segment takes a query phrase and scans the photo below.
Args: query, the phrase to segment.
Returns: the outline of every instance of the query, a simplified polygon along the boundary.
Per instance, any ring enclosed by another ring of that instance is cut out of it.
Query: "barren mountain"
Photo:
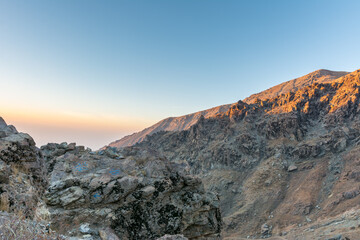
[[[230,108],[231,104],[223,105],[206,110],[182,116],[178,117],[173,117],[167,118],[141,131],[125,137],[109,144],[109,146],[119,148],[133,145],[144,140],[149,135],[162,131],[180,131],[188,129],[198,121],[201,116],[208,118],[214,117],[219,114],[226,112]],[[299,89],[317,82],[318,83],[326,83],[345,75],[349,72],[338,72],[321,69],[308,74],[302,77],[288,81],[256,94],[254,94],[243,100],[247,103],[252,103],[257,100],[263,100],[272,98],[292,91],[293,92]]]
[[[140,143],[122,150],[127,155],[139,156],[151,152],[184,166],[188,171],[201,177],[207,190],[218,192],[220,197],[223,220],[223,237],[227,239],[264,238],[274,235],[273,239],[355,239],[360,233],[357,222],[360,216],[360,104],[360,69],[344,76],[326,83],[313,83],[297,90],[278,95],[270,99],[245,102],[240,101],[232,105],[228,111],[211,118],[201,117],[198,122],[187,130],[174,132],[159,132],[150,136]]]
[[[162,131],[179,131],[188,129],[197,122],[200,117],[203,116],[207,118],[213,117],[217,115],[225,112],[229,109],[231,105],[230,104],[226,105],[223,105],[206,110],[178,117],[171,117],[164,119],[152,126],[141,131],[125,137],[119,140],[113,142],[108,145],[111,147],[115,147],[119,148],[133,145],[144,140],[146,136]]]

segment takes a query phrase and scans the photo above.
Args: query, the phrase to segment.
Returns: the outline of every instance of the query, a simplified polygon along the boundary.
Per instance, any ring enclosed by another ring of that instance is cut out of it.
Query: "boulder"
[[[1,210],[6,211],[11,213],[16,212],[21,212],[25,217],[32,218],[34,217],[36,207],[41,197],[43,192],[47,185],[46,168],[41,153],[38,148],[36,148],[34,140],[28,134],[22,133],[18,133],[13,126],[8,126],[2,118],[0,118],[0,128],[6,134],[0,140],[0,192],[1,196],[0,205]]]
[[[89,235],[95,239],[99,238],[104,239],[155,239],[167,234],[175,235],[180,233],[189,238],[195,238],[219,236],[221,227],[221,219],[218,196],[211,192],[205,192],[201,180],[179,171],[177,165],[166,160],[155,157],[144,160],[131,157],[119,159],[120,153],[115,156],[103,152],[77,151],[76,149],[59,156],[59,149],[66,145],[52,145],[41,147],[46,153],[47,161],[53,165],[49,173],[49,186],[44,195],[50,215],[52,229],[71,237],[84,238],[84,234]]]
[[[295,164],[291,164],[288,168],[288,172],[292,172],[297,170],[298,168]]]

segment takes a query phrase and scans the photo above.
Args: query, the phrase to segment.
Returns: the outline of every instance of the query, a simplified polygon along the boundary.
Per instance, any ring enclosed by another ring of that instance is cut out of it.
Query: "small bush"
[[[46,225],[39,222],[25,219],[25,217],[17,215],[7,214],[9,213],[0,212],[0,239],[3,240],[61,240],[65,239],[49,229]]]

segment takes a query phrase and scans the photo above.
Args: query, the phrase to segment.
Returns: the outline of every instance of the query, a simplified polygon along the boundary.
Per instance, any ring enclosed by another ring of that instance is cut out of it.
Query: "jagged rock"
[[[265,225],[264,223],[261,227],[261,233],[262,237],[265,237],[266,238],[271,236],[271,229],[272,229],[270,225],[269,227],[269,225],[265,223]]]
[[[165,234],[183,234],[190,238],[206,236],[216,236],[220,233],[221,223],[221,218],[219,210],[219,201],[218,196],[210,192],[204,192],[201,181],[189,175],[185,175],[177,170],[178,166],[166,160],[156,158],[144,160],[140,160],[132,157],[119,159],[118,156],[101,153],[96,154],[85,151],[70,151],[58,156],[59,152],[55,148],[64,147],[52,144],[41,148],[47,151],[47,161],[55,163],[49,176],[50,181],[49,186],[44,196],[50,213],[53,229],[74,237],[83,237],[84,233],[105,239],[111,239],[111,233],[107,230],[112,229],[117,236],[122,239],[155,239]],[[92,229],[87,232],[83,229]],[[50,153],[54,154],[52,159]]]
[[[101,239],[102,240],[120,240],[120,239],[114,232],[111,228],[107,228],[103,230],[99,230],[99,235]]]
[[[0,207],[3,211],[16,212],[22,212],[24,216],[32,218],[34,217],[35,209],[47,184],[46,171],[45,165],[40,152],[35,146],[35,142],[28,134],[18,133],[13,126],[8,126],[2,118],[0,118],[0,129],[4,131],[6,136],[1,138],[0,139],[0,195],[1,193]]]
[[[0,138],[2,138],[13,135],[13,134],[17,134],[18,133],[15,127],[11,125],[7,125],[3,118],[0,117]]]

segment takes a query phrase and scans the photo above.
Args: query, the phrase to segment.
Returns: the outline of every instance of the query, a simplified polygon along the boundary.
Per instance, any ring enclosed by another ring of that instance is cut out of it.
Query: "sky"
[[[118,0],[114,1],[74,0],[49,1],[45,0],[0,0],[0,114],[7,122],[16,126],[18,130],[29,133],[34,139],[38,146],[51,142],[74,142],[97,149],[115,140],[151,125],[166,117],[182,115],[224,104],[232,103],[282,82],[301,76],[318,69],[353,71],[360,68],[360,32],[358,28],[360,23],[360,0],[312,0],[306,1],[270,0]]]

